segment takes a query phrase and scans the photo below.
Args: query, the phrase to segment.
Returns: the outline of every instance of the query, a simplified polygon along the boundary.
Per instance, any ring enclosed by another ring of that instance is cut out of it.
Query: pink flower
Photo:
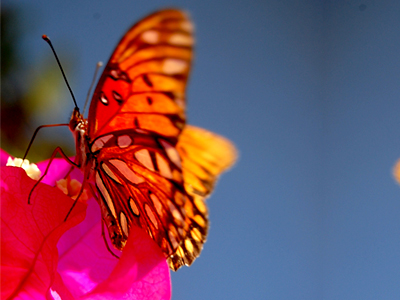
[[[171,292],[169,270],[163,254],[154,241],[139,228],[131,228],[130,236],[119,260],[112,256],[107,249],[102,236],[100,209],[93,197],[86,203],[78,202],[66,222],[64,219],[73,203],[72,199],[64,194],[57,188],[41,183],[33,192],[30,205],[28,205],[28,195],[35,182],[27,176],[23,169],[14,167],[4,167],[9,155],[0,149],[1,181],[1,299],[61,299],[65,300],[76,299],[170,299]],[[58,180],[64,177],[70,165],[61,159],[56,159],[52,164],[43,182],[53,185]],[[73,171],[70,177],[79,179],[80,171]],[[38,164],[39,169],[43,172],[48,162]]]

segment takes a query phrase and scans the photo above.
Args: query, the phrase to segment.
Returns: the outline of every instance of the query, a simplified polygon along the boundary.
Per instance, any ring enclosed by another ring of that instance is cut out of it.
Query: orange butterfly
[[[105,68],[93,95],[87,121],[76,107],[68,124],[75,137],[77,155],[74,163],[84,171],[84,182],[91,185],[95,193],[113,245],[118,249],[123,249],[132,226],[138,226],[144,229],[161,248],[168,260],[170,268],[175,271],[183,265],[190,265],[200,253],[207,236],[208,226],[208,215],[205,199],[211,192],[218,175],[234,163],[237,151],[228,140],[202,129],[185,124],[185,90],[193,54],[192,48],[194,43],[192,22],[184,12],[177,10],[162,10],[147,17],[132,27],[120,41]]]

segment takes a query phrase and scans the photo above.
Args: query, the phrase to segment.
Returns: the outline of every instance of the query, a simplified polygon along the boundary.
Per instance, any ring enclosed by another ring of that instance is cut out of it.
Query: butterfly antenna
[[[89,99],[90,95],[96,80],[98,72],[100,68],[103,64],[100,60],[96,65],[96,67],[92,82],[88,91],[88,92],[85,103],[83,110],[82,115],[84,115]]]
[[[74,104],[76,109],[78,109],[77,103],[75,97],[69,84],[58,57],[50,40],[48,36],[46,35],[42,35],[43,40],[44,40],[48,43],[52,50],[57,62],[62,73],[64,79],[72,97]]]

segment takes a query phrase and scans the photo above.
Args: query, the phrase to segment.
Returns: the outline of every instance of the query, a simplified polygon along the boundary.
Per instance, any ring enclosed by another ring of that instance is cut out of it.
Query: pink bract
[[[100,210],[96,201],[92,197],[87,204],[78,203],[65,223],[64,219],[74,200],[64,195],[59,189],[42,183],[34,190],[30,205],[27,204],[28,195],[36,181],[29,178],[22,169],[14,167],[3,167],[8,157],[2,149],[0,153],[1,173],[1,219],[2,223],[1,248],[1,298],[28,299],[154,299],[170,299],[171,291],[169,270],[163,254],[155,242],[139,228],[131,228],[127,244],[119,260],[112,256],[107,249],[102,236]],[[56,159],[52,164],[44,182],[51,184],[64,177],[70,166],[63,159]],[[74,170],[71,177],[81,180],[82,176],[79,170]],[[37,164],[43,173],[48,162]]]

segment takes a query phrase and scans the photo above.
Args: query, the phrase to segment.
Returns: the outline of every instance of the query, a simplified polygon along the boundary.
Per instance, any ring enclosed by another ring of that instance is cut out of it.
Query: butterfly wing
[[[116,248],[122,249],[128,237],[130,226],[138,226],[144,229],[158,244],[168,259],[170,268],[175,271],[184,265],[190,265],[200,253],[207,236],[208,228],[208,211],[204,200],[211,192],[218,176],[225,170],[233,164],[236,158],[236,151],[233,145],[226,139],[203,129],[187,125],[182,132],[175,148],[165,138],[152,136],[135,132],[126,132],[114,133],[97,154],[98,167],[95,172],[96,185],[104,217],[108,226],[111,239]]]
[[[185,89],[192,57],[193,36],[191,23],[186,14],[177,10],[164,10],[151,15],[132,27],[121,40],[106,66],[95,91],[89,111],[88,124],[89,147],[96,162],[93,176],[103,216],[113,243],[118,249],[122,249],[127,238],[131,226],[141,226],[160,246],[167,258],[171,269],[176,270],[183,265],[190,265],[199,254],[206,239],[208,228],[208,214],[204,199],[211,191],[218,174],[228,167],[235,156],[233,148],[226,140],[206,131],[185,125]]]
[[[230,141],[223,137],[198,127],[187,125],[179,137],[179,140],[176,147],[182,160],[182,170],[184,179],[185,189],[190,195],[205,198],[212,192],[215,183],[219,175],[224,171],[233,165],[237,157],[236,149]]]
[[[100,151],[98,155],[99,167],[95,170],[96,185],[100,202],[113,244],[118,248],[122,249],[127,238],[131,226],[138,226],[144,229],[160,247],[169,261],[171,269],[176,270],[183,265],[190,265],[199,254],[206,239],[208,228],[208,219],[206,206],[202,202],[200,206],[191,195],[185,191],[182,175],[181,164],[177,151],[169,145],[167,141],[160,137],[156,139],[150,136],[140,137],[136,134],[133,139],[143,138],[140,144],[134,143],[124,148],[115,145],[121,136],[115,137],[115,141],[109,140],[104,148],[107,151]]]
[[[192,34],[193,28],[192,24],[186,13],[178,10],[163,10],[147,17],[132,27],[120,41],[105,68],[93,95],[88,118],[88,134],[91,141],[102,135],[124,129],[140,129],[171,138],[171,140],[176,139],[185,124],[185,90],[192,58],[192,48],[194,41]]]

